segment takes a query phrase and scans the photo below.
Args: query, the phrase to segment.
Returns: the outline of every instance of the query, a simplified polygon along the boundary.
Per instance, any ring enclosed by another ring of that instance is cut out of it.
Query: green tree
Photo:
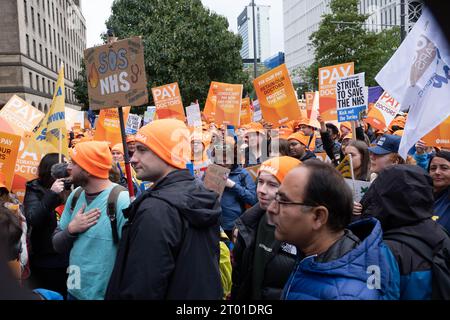
[[[81,62],[81,69],[79,73],[78,72],[78,77],[74,82],[74,86],[75,90],[74,94],[79,103],[83,106],[83,110],[88,110],[89,108],[89,104],[88,91],[86,73],[86,66],[83,58]]]
[[[365,72],[366,85],[371,86],[377,85],[374,78],[379,71],[389,59],[399,46],[400,42],[400,32],[399,28],[394,28],[377,33],[369,31],[364,27],[368,15],[360,14],[358,10],[358,0],[332,0],[330,4],[331,13],[324,15],[318,30],[313,33],[310,37],[311,43],[311,48],[315,53],[315,58],[313,64],[306,68],[300,68],[296,70],[294,74],[299,75],[309,90],[318,90],[318,69],[322,67],[354,61],[355,65],[355,73]]]
[[[225,17],[213,13],[202,5],[201,0],[115,0],[112,6],[112,14],[106,22],[107,27],[114,30],[116,36],[120,39],[136,36],[143,36],[145,63],[149,91],[150,104],[153,101],[150,88],[173,82],[178,82],[185,106],[198,99],[201,105],[204,105],[211,81],[215,81],[242,84],[248,89],[250,83],[247,74],[243,72],[243,66],[239,51],[242,45],[242,39],[228,30],[228,23]]]

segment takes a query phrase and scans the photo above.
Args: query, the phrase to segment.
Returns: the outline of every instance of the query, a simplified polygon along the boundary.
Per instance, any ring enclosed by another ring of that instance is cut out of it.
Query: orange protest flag
[[[252,122],[252,114],[250,104],[250,98],[246,98],[242,99],[241,113],[240,118],[240,126],[248,124]]]
[[[425,143],[428,146],[432,146],[436,147],[445,148],[447,149],[450,148],[450,117],[447,118],[447,119],[435,128],[422,139]]]
[[[400,109],[400,104],[392,97],[385,91],[383,94],[370,110],[365,121],[373,127],[377,129],[382,130],[386,129],[393,120],[397,114]]]
[[[316,92],[306,92],[305,94],[306,110],[307,114],[306,118],[310,118],[311,116],[311,112],[313,108],[313,105]]]
[[[118,143],[122,143],[120,124],[119,113],[117,108],[113,108],[111,109],[102,109],[100,112],[94,137],[94,141],[105,141],[109,143],[111,147]],[[124,119],[125,124],[131,108],[132,107],[124,107],[123,109]]]
[[[285,64],[273,69],[259,77],[255,79],[253,83],[256,91],[261,108],[264,120],[272,124],[276,127],[280,126],[292,120],[296,120],[302,117],[301,115],[298,103],[292,83]]]
[[[216,106],[217,97],[217,93],[219,86],[220,83],[216,82],[211,82],[210,88],[208,94],[203,113],[209,119],[213,119],[215,118]]]
[[[158,115],[158,119],[173,118],[183,121],[185,121],[184,109],[181,97],[179,87],[177,82],[169,84],[160,87],[152,88],[152,93],[154,100],[156,108],[156,114]]]
[[[330,121],[337,120],[336,99],[336,81],[342,77],[348,76],[354,74],[354,62],[324,67],[319,69],[319,78],[320,112],[321,116],[324,121]]]

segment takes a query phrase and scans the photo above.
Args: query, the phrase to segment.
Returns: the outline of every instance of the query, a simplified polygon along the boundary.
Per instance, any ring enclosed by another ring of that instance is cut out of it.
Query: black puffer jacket
[[[201,184],[196,183],[188,170],[178,170],[172,172],[135,200],[123,213],[129,219],[123,228],[116,261],[106,294],[106,299],[151,299],[192,300],[221,299],[223,294],[219,269],[219,227],[220,205],[217,194],[204,188]]]
[[[239,230],[237,241],[233,250],[233,276],[232,299],[239,300],[279,300],[283,289],[294,267],[296,260],[296,249],[291,245],[275,240],[274,235],[275,228],[268,224],[265,212],[257,204],[243,214],[236,224],[237,229]]]
[[[31,244],[31,249],[30,260],[31,266],[46,268],[64,268],[68,266],[68,256],[59,254],[54,251],[52,243],[52,235],[57,225],[57,218],[55,210],[58,206],[62,204],[62,200],[58,194],[50,190],[45,188],[40,184],[38,179],[34,179],[26,184],[26,190],[24,202],[24,210],[28,225],[31,230],[31,234],[30,238]]]

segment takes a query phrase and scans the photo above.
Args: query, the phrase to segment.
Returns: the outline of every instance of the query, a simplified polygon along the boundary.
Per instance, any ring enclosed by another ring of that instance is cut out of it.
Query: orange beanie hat
[[[167,163],[176,168],[185,169],[188,162],[190,162],[191,153],[190,142],[190,132],[184,122],[174,119],[163,119],[159,120],[156,120],[141,128],[136,135],[136,141],[145,145],[151,149],[156,155]]]
[[[263,162],[258,172],[258,176],[262,172],[266,172],[275,176],[278,181],[282,183],[285,177],[289,171],[301,164],[302,162],[292,157],[286,156],[280,157],[275,157]]]
[[[303,144],[303,145],[307,147],[310,139],[310,137],[303,134],[303,132],[299,131],[300,132],[296,132],[288,137],[288,140],[296,140]]]
[[[293,130],[292,130],[288,128],[280,128],[278,131],[278,136],[281,140],[282,139],[288,140],[289,136],[293,134],[294,133]]]
[[[94,141],[87,142],[77,143],[75,147],[69,151],[70,156],[73,161],[86,171],[97,178],[108,179],[109,175],[109,171],[112,166],[112,156],[109,148],[108,143],[104,142]]]
[[[119,153],[124,154],[124,149],[122,143],[117,143],[119,144],[114,145],[111,150],[112,151],[121,152]]]

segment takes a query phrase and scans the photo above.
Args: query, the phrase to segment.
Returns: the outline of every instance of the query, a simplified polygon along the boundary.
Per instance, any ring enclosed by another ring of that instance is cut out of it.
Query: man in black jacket
[[[292,245],[274,240],[274,227],[267,218],[266,211],[270,204],[275,198],[276,193],[286,174],[296,166],[300,165],[300,161],[291,157],[285,156],[273,158],[264,162],[258,171],[257,188],[258,203],[247,211],[237,220],[235,229],[236,241],[233,251],[233,263],[232,278],[233,282],[231,296],[232,300],[276,300],[280,299],[282,290],[295,264],[296,250]]]
[[[115,266],[107,290],[106,299],[164,299],[179,300],[202,299],[222,299],[222,291],[219,267],[219,219],[221,212],[217,194],[206,189],[193,178],[185,168],[190,156],[189,131],[183,122],[172,119],[156,120],[140,129],[136,137],[136,150],[131,160],[138,178],[145,181],[155,181],[154,186],[138,197],[124,213],[129,222],[124,226]]]

